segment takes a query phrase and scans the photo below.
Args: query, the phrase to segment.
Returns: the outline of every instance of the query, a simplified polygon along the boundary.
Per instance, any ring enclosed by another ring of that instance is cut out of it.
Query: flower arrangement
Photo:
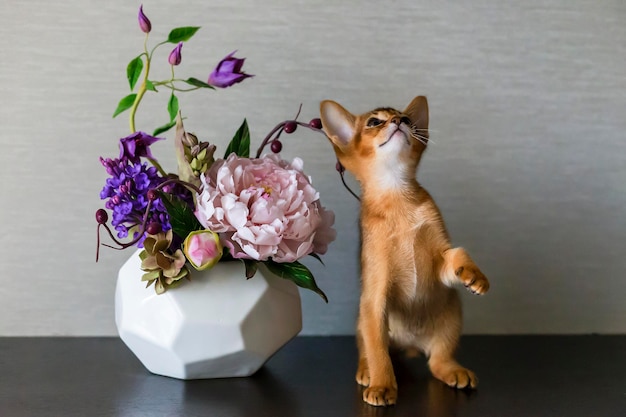
[[[303,171],[303,162],[299,157],[290,162],[280,159],[282,143],[279,139],[282,133],[293,133],[299,125],[321,132],[321,121],[315,118],[306,124],[295,119],[279,123],[263,140],[254,158],[250,156],[250,133],[245,118],[225,151],[223,158],[215,158],[216,147],[184,129],[177,94],[200,89],[226,88],[254,76],[242,71],[245,59],[236,58],[233,52],[220,61],[205,82],[196,78],[180,79],[175,77],[175,67],[181,63],[183,46],[197,31],[199,27],[180,27],[172,30],[167,39],[148,50],[148,41],[152,26],[141,5],[138,15],[139,28],[145,33],[144,51],[127,65],[127,76],[131,93],[120,101],[112,117],[129,110],[130,135],[120,139],[118,158],[99,158],[108,175],[100,196],[111,213],[111,225],[116,235],[108,225],[109,215],[105,209],[97,209],[98,237],[97,261],[100,246],[122,249],[134,246],[144,248],[140,253],[143,280],[161,294],[191,278],[193,270],[206,270],[223,261],[242,261],[247,279],[254,277],[259,263],[265,264],[270,271],[318,294],[327,302],[326,296],[316,283],[312,274],[299,260],[309,254],[319,260],[335,237],[334,214],[321,205],[318,194]],[[169,121],[149,134],[135,129],[135,114],[145,94],[167,88],[171,92],[168,104]],[[174,144],[178,173],[165,172],[149,147],[163,138],[156,137],[176,126]],[[171,69],[171,78],[159,82],[149,77],[155,51],[166,43],[175,44],[167,59]],[[115,246],[100,242],[100,227],[104,227]],[[268,144],[272,152],[262,154]]]

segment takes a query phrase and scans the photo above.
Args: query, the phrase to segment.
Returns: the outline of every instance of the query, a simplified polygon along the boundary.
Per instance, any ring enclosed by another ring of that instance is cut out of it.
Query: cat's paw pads
[[[356,375],[356,381],[359,385],[367,387],[370,383],[369,370],[367,366],[365,365],[360,365],[358,368]]]
[[[365,389],[363,393],[363,400],[367,403],[374,406],[386,406],[395,404],[397,399],[397,389],[392,387],[378,386],[373,386]]]
[[[455,274],[468,290],[474,294],[482,295],[486,293],[489,289],[489,282],[485,276],[477,267],[472,265],[473,266],[461,266],[455,270]]]
[[[474,373],[474,372],[464,368],[459,368],[448,372],[440,377],[439,379],[447,385],[454,388],[460,389],[464,389],[468,388],[475,389],[478,384],[478,379]]]

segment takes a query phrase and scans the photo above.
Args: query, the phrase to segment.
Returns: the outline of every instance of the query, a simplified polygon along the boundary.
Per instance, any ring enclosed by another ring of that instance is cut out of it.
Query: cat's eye
[[[407,116],[403,116],[401,119],[401,123],[404,123],[408,125],[411,125],[411,121]]]
[[[373,118],[368,119],[367,123],[367,127],[373,127],[378,126],[383,123],[383,121],[377,118],[371,117]]]

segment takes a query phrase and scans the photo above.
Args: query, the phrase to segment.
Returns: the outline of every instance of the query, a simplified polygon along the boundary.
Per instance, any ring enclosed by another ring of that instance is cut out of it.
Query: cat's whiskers
[[[410,130],[411,134],[411,137],[421,142],[422,144],[427,145],[429,140],[429,138],[425,136],[418,133],[418,131],[427,131],[428,133],[428,129],[419,129],[412,126],[411,126]]]

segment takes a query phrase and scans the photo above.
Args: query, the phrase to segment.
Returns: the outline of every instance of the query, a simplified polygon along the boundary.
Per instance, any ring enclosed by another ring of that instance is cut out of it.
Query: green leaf
[[[127,67],[127,78],[129,82],[131,92],[133,90],[143,70],[144,65],[141,55],[131,60]]]
[[[136,98],[136,94],[130,94],[120,100],[116,109],[112,117],[114,118],[121,113],[131,108]]]
[[[170,116],[170,121],[175,121],[175,119],[178,113],[179,109],[179,105],[178,98],[172,93],[168,102],[167,109]]]
[[[244,263],[246,271],[245,274],[247,279],[251,279],[256,273],[258,269],[258,261],[247,259],[242,259]]]
[[[184,82],[192,86],[204,88],[215,89],[213,86],[196,78],[191,77],[186,80],[184,80]]]
[[[186,238],[188,234],[194,231],[203,229],[203,226],[199,222],[195,216],[192,208],[186,203],[176,196],[160,191],[159,195],[166,209],[169,216],[169,220],[173,230],[173,233],[182,239]]]
[[[158,92],[156,88],[153,83],[149,80],[146,80],[146,89],[147,91],[151,91]]]
[[[225,152],[224,158],[227,158],[230,154],[234,152],[238,156],[248,158],[250,154],[250,134],[246,119],[245,118],[242,124],[237,131],[228,146]]]
[[[160,277],[160,271],[158,270],[153,270],[155,271],[150,271],[143,274],[141,280],[144,281],[151,281]]]
[[[180,27],[172,30],[169,34],[168,38],[168,42],[173,43],[177,43],[186,41],[190,39],[201,27]]]
[[[156,136],[162,133],[167,131],[176,125],[176,120],[173,120],[166,124],[155,129],[153,133],[152,132],[152,136]]]
[[[299,262],[287,263],[278,263],[268,260],[263,262],[271,272],[282,278],[288,279],[290,280],[300,287],[314,291],[316,293],[322,297],[327,304],[329,299],[317,285],[312,274],[308,268]]]

